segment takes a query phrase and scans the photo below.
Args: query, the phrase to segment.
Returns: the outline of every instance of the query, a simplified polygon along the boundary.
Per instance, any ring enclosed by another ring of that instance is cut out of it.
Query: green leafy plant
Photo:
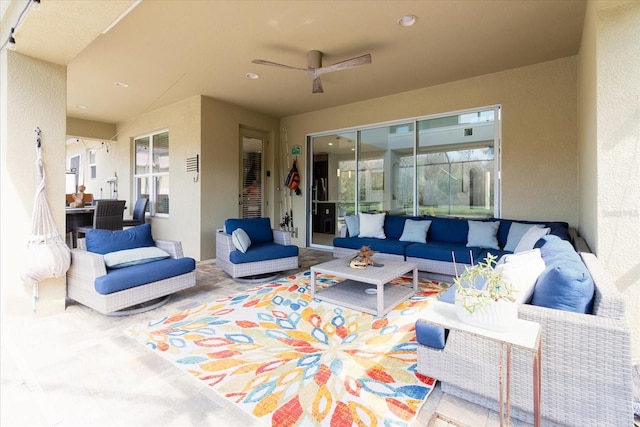
[[[504,281],[501,273],[495,271],[494,266],[497,261],[497,257],[489,253],[484,261],[479,262],[473,266],[465,268],[465,272],[454,279],[454,283],[457,287],[456,292],[460,297],[462,306],[471,314],[479,308],[487,304],[491,301],[496,301],[503,300],[511,302],[515,301],[513,296],[514,290],[510,283]]]

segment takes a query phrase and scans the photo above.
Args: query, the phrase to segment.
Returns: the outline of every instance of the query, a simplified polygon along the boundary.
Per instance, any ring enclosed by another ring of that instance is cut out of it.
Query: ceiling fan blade
[[[340,62],[336,63],[332,65],[316,69],[315,68],[316,75],[319,75],[340,70],[358,67],[364,65],[370,64],[372,62],[370,54],[367,54]]]
[[[298,70],[303,71],[307,71],[307,69],[277,63],[269,61],[259,59],[255,59],[251,63],[262,65],[272,66],[281,68]]]
[[[320,77],[315,76],[313,80],[313,88],[312,93],[324,93]]]

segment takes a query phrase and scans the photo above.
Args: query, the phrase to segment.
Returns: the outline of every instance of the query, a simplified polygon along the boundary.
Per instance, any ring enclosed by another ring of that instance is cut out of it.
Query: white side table
[[[455,305],[438,301],[432,303],[423,311],[421,320],[434,325],[440,326],[446,329],[462,331],[478,337],[500,343],[499,389],[500,421],[500,426],[509,425],[510,421],[510,388],[511,348],[516,347],[532,352],[533,362],[533,391],[534,427],[540,427],[541,421],[541,328],[539,323],[521,319],[517,319],[509,330],[504,332],[493,331],[464,323],[460,321],[455,313]],[[506,376],[502,361],[506,350]],[[434,417],[444,419],[441,415],[436,413]],[[502,382],[506,377],[506,383]]]

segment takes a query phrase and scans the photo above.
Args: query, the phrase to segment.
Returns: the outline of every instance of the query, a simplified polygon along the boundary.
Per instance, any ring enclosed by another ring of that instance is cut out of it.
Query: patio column
[[[0,203],[2,207],[0,218],[0,279],[0,290],[3,314],[32,314],[32,287],[24,284],[21,279],[23,250],[31,233],[32,215],[36,185],[36,171],[35,164],[36,154],[35,127],[41,128],[42,154],[46,175],[46,195],[58,229],[64,236],[65,228],[64,193],[66,126],[66,67],[38,60],[4,48],[0,54],[0,162],[1,180]],[[66,278],[46,279],[40,283],[36,315],[43,315],[65,311]]]

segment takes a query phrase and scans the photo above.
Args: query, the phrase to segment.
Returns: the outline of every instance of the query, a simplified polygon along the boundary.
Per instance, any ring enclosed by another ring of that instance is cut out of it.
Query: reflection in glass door
[[[242,157],[239,199],[239,206],[240,210],[239,215],[242,218],[257,218],[263,216],[263,188],[262,184],[263,146],[267,137],[256,135],[251,135],[243,131],[242,140]]]
[[[309,153],[312,153],[309,166],[311,181],[311,191],[308,196],[310,206],[307,229],[309,246],[314,247],[330,247],[333,243],[333,238],[339,234],[340,228],[344,223],[344,216],[355,211],[355,186],[356,182],[355,163],[356,149],[355,132],[347,132],[313,136],[309,141]]]

